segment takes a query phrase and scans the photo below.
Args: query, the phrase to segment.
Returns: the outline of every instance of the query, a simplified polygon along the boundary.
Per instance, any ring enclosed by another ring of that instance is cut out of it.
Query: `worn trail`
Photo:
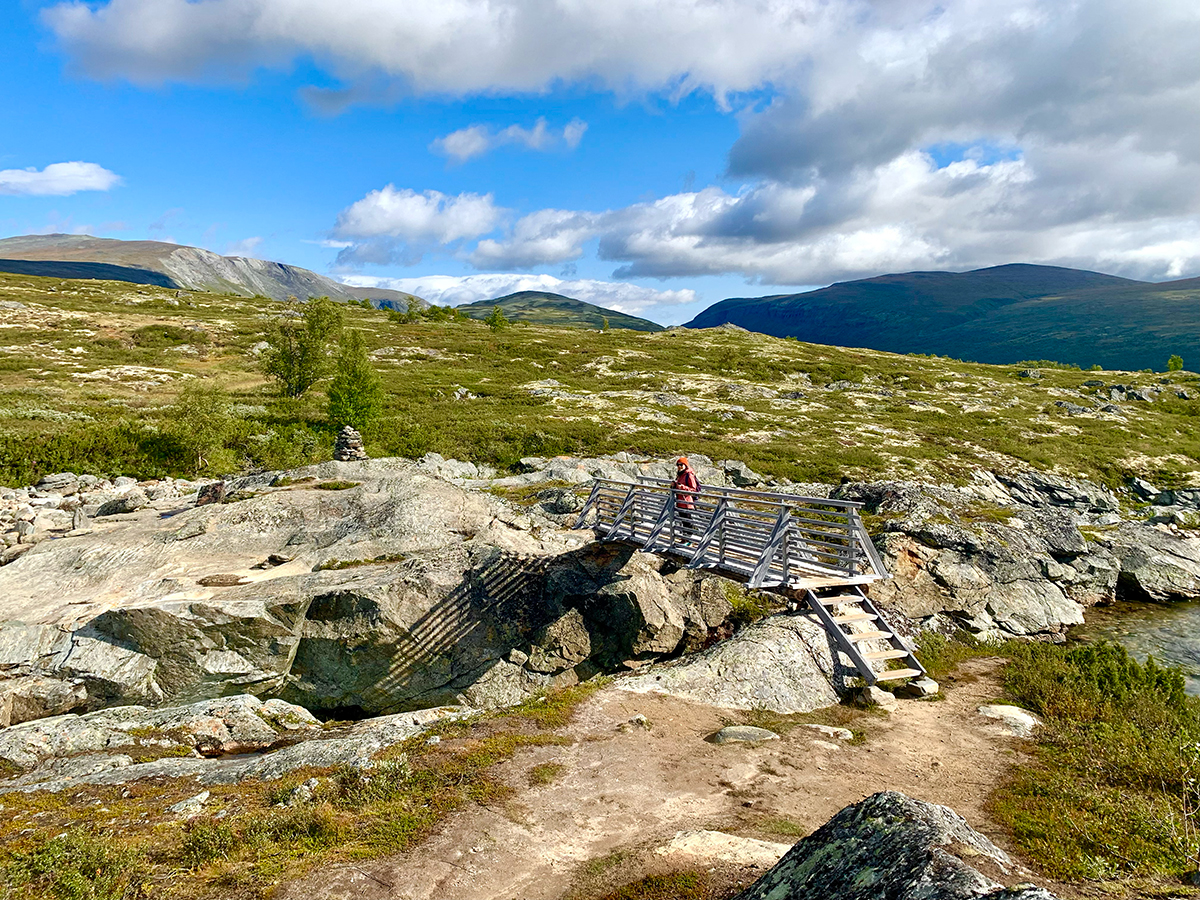
[[[664,845],[680,830],[710,829],[781,842],[796,840],[779,834],[781,819],[811,832],[844,807],[880,790],[892,789],[957,810],[975,828],[1003,847],[1006,839],[989,820],[982,805],[990,788],[1020,757],[1020,744],[975,710],[995,697],[997,660],[967,662],[947,689],[945,702],[906,701],[891,715],[864,713],[852,724],[867,734],[862,744],[835,743],[814,730],[797,726],[776,742],[716,746],[703,740],[732,717],[718,710],[662,696],[631,694],[611,686],[589,701],[566,731],[575,743],[523,753],[502,767],[499,774],[519,790],[514,800],[496,809],[466,809],[417,851],[366,863],[327,868],[285,888],[278,895],[287,900],[309,900],[313,897],[398,898],[405,900],[559,900],[571,886],[583,864],[619,850],[646,850]],[[564,766],[561,776],[548,787],[528,787],[528,770],[549,761]],[[676,855],[663,864],[708,868],[710,861]],[[649,719],[650,729],[627,724],[637,714]],[[751,881],[763,870],[748,867],[740,880]]]

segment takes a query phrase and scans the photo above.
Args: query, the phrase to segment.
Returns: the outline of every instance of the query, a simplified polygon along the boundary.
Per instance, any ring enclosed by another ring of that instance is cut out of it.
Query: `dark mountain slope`
[[[1085,366],[1096,364],[1109,368],[1161,368],[1173,352],[1200,362],[1200,278],[1156,285],[1082,270],[1028,265],[1009,265],[963,273],[917,272],[836,284],[824,289],[800,294],[724,300],[702,312],[687,326],[708,328],[728,321],[754,331],[832,345],[866,347],[894,352],[932,353],[983,362],[1009,363],[1027,359],[1050,359]]]
[[[150,241],[125,241],[80,235],[53,234],[23,236],[0,240],[0,271],[52,277],[116,280],[194,290],[202,290],[246,296],[263,295],[282,301],[292,295],[304,299],[325,295],[339,300],[373,299],[382,305],[405,308],[413,295],[391,290],[358,288],[345,285],[306,269],[259,259],[222,256],[200,248]]]
[[[607,318],[609,327],[648,332],[662,331],[664,327],[654,322],[551,292],[523,291],[498,298],[459,306],[460,310],[470,317],[480,319],[485,318],[498,305],[509,320],[528,322],[532,324],[590,328],[600,329]]]

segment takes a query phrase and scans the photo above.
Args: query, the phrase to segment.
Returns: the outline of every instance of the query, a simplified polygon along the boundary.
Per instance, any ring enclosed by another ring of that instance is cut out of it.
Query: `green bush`
[[[1200,699],[1185,695],[1182,671],[1163,668],[1152,659],[1140,664],[1119,646],[1106,643],[1073,645],[1066,648],[1046,644],[1009,642],[1002,650],[1009,660],[1004,677],[1006,692],[1014,701],[1043,717],[1037,748],[1037,765],[1016,770],[1011,779],[993,794],[992,805],[997,816],[1048,874],[1060,878],[1108,878],[1124,875],[1177,874],[1194,867],[1195,849],[1184,838],[1187,761],[1183,752],[1200,738]]]
[[[13,431],[0,433],[0,482],[12,486],[35,484],[42,475],[64,471],[95,474],[109,477],[128,475],[142,479],[189,474],[185,451],[173,434],[167,434],[138,421],[119,419],[114,421],[89,423],[60,431],[34,433]]]
[[[371,362],[359,331],[352,330],[344,334],[337,360],[335,374],[327,389],[329,419],[336,428],[348,425],[360,431],[367,431],[378,419],[383,407],[384,395],[381,378]]]
[[[501,330],[508,327],[510,323],[505,316],[502,308],[497,304],[483,321],[494,332]]]
[[[225,448],[239,421],[232,413],[229,395],[220,385],[207,380],[195,379],[185,386],[170,410],[170,430],[187,454],[187,466],[197,472],[226,473],[236,468],[239,461],[233,453]]]
[[[1184,364],[1182,358],[1178,355],[1173,355],[1169,357],[1167,365],[1167,370],[1171,372],[1182,371]]]

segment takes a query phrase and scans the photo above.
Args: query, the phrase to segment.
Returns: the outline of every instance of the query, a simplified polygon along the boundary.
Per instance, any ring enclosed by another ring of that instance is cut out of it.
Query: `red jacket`
[[[676,509],[694,509],[694,494],[699,491],[699,483],[694,471],[689,467],[685,467],[683,471],[679,472],[674,481],[676,492]]]

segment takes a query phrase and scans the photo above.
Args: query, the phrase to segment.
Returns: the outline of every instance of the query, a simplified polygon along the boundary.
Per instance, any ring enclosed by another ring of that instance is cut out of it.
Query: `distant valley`
[[[807,293],[724,300],[706,309],[686,325],[695,329],[730,323],[765,334],[824,344],[905,353],[929,353],[978,362],[1011,363],[1023,360],[1051,360],[1086,367],[1162,370],[1171,354],[1179,354],[1190,368],[1200,363],[1200,278],[1154,284],[1068,268],[1030,265],[1006,265],[962,273],[924,272],[891,275],[837,284]]]

